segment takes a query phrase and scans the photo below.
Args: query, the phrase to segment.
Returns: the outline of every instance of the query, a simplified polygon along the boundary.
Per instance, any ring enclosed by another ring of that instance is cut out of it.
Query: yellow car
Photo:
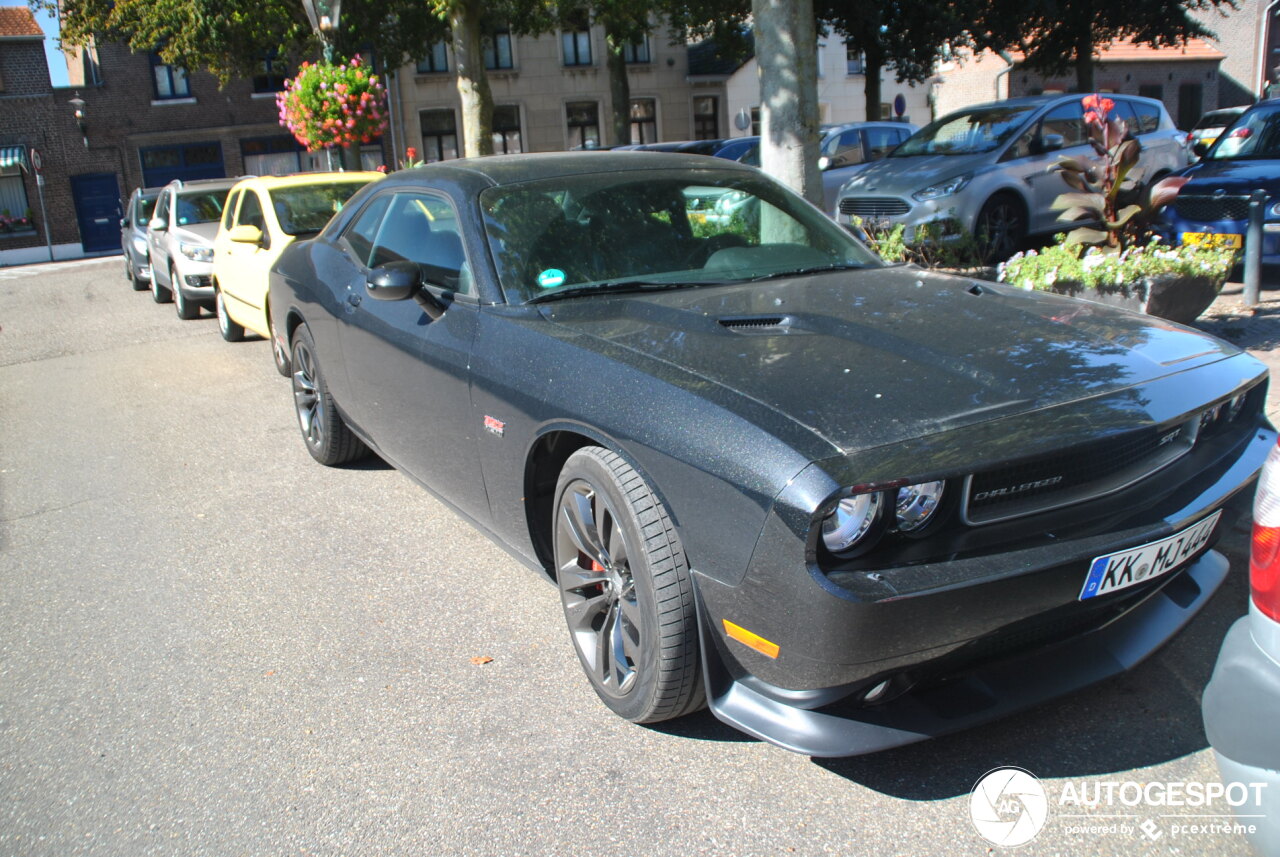
[[[295,240],[304,240],[318,234],[350,197],[367,184],[384,177],[380,172],[324,172],[275,177],[246,177],[231,188],[214,244],[213,284],[215,289],[215,308],[222,337],[229,342],[242,341],[247,330],[270,340],[277,369],[287,377],[291,373],[287,347],[271,327],[268,305],[268,272],[285,248]]]

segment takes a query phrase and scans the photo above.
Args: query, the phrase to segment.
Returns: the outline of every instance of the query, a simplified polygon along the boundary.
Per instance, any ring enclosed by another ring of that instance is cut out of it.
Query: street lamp
[[[302,0],[303,6],[313,30],[320,36],[323,44],[323,55],[325,62],[331,64],[334,60],[334,42],[339,25],[341,0]]]
[[[78,129],[82,135],[82,139],[85,147],[87,150],[89,146],[87,139],[87,120],[85,114],[86,103],[80,96],[77,91],[74,97],[68,102],[74,111],[74,118]]]

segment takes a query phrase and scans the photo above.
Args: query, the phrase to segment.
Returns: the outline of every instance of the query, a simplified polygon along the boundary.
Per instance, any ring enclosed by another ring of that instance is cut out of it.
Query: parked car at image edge
[[[992,258],[1004,259],[1018,249],[1029,235],[1049,235],[1064,228],[1051,204],[1069,189],[1058,172],[1047,169],[1062,156],[1092,156],[1085,129],[1080,94],[1023,97],[973,106],[944,116],[921,129],[884,159],[861,170],[840,189],[836,221],[853,226],[855,218],[884,225],[905,224],[910,241],[916,227],[937,222],[945,236],[984,235]],[[1154,181],[1191,162],[1186,142],[1159,101],[1135,96],[1107,94],[1116,104],[1114,115],[1124,120],[1143,148],[1138,165],[1143,182]]]
[[[723,722],[788,749],[820,757],[866,753],[953,731],[1031,706],[1132,667],[1164,643],[1207,602],[1228,571],[1213,542],[1243,512],[1275,434],[1263,418],[1266,368],[1239,348],[1188,328],[1082,301],[884,264],[836,223],[758,170],[729,162],[662,154],[561,153],[453,161],[395,174],[360,191],[314,240],[289,245],[271,272],[270,312],[292,348],[294,402],[305,447],[320,463],[339,465],[372,450],[437,495],[526,564],[556,581],[574,649],[598,697],[632,722],[660,722],[708,705]],[[690,201],[725,192],[755,198],[760,218],[694,221]]]
[[[246,329],[271,341],[276,368],[287,377],[290,373],[289,357],[283,337],[271,330],[267,300],[269,268],[292,241],[313,237],[360,187],[384,177],[382,173],[372,172],[326,172],[244,178],[229,190],[222,220],[213,243],[213,281],[215,310],[221,334],[228,343],[243,340]]]
[[[1217,140],[1198,162],[1178,173],[1190,179],[1181,188],[1174,202],[1163,209],[1158,229],[1169,244],[1206,243],[1241,248],[1247,231],[1249,199],[1254,189],[1266,191],[1261,261],[1269,265],[1280,264],[1280,98],[1260,102],[1241,115]]]
[[[151,274],[147,230],[156,199],[162,188],[149,188],[136,188],[132,193],[125,207],[125,213],[121,221],[121,242],[125,266],[125,276],[135,291],[145,290],[150,287]]]
[[[163,188],[155,205],[153,217],[148,225],[148,248],[151,261],[151,287],[153,298],[158,304],[174,300],[178,317],[185,320],[197,318],[201,305],[213,310],[214,290],[212,285],[213,243],[223,212],[227,192],[239,178],[188,181],[174,180]]]
[[[1238,106],[1225,108],[1208,112],[1201,117],[1188,133],[1187,141],[1195,155],[1200,156],[1210,147],[1227,127],[1231,126],[1247,107]]]
[[[1273,447],[1262,471],[1254,504],[1250,564],[1251,597],[1248,614],[1234,623],[1223,642],[1211,680],[1203,694],[1202,705],[1205,729],[1223,780],[1230,783],[1266,783],[1260,798],[1234,809],[1241,821],[1257,827],[1257,832],[1247,836],[1259,855],[1280,854],[1280,730],[1275,726],[1280,715],[1280,446]]]

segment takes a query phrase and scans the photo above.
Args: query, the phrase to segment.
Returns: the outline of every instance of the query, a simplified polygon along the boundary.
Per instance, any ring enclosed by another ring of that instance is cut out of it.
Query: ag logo
[[[991,843],[1005,847],[1016,847],[1031,841],[1040,833],[1048,817],[1048,800],[1044,788],[1036,777],[1023,769],[1014,767],[1001,767],[988,772],[975,785],[970,797],[970,813],[976,831]]]

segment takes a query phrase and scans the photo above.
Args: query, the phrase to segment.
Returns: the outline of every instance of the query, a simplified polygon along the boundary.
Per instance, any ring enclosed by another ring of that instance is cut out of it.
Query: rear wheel
[[[225,302],[221,290],[217,289],[215,293],[215,312],[217,317],[220,333],[226,342],[242,342],[246,334],[244,328],[233,320],[226,311]]]
[[[305,444],[313,458],[324,465],[333,466],[349,462],[366,454],[368,449],[349,429],[338,412],[324,381],[316,355],[314,342],[307,328],[303,325],[295,332],[292,355],[295,408]]]
[[[692,585],[684,552],[665,508],[640,475],[616,454],[599,447],[585,447],[568,458],[558,480],[554,518],[554,557],[565,616],[577,655],[596,693],[613,712],[635,723],[649,723],[672,719],[702,708],[705,700],[700,674],[697,625]]]
[[[188,300],[183,294],[178,276],[175,270],[171,266],[169,271],[173,297],[178,318],[185,320],[192,320],[199,316],[200,308],[199,304]]]
[[[1004,261],[1021,247],[1027,236],[1027,216],[1020,201],[1007,193],[1002,193],[990,198],[980,211],[975,223],[975,233],[988,262]]]

